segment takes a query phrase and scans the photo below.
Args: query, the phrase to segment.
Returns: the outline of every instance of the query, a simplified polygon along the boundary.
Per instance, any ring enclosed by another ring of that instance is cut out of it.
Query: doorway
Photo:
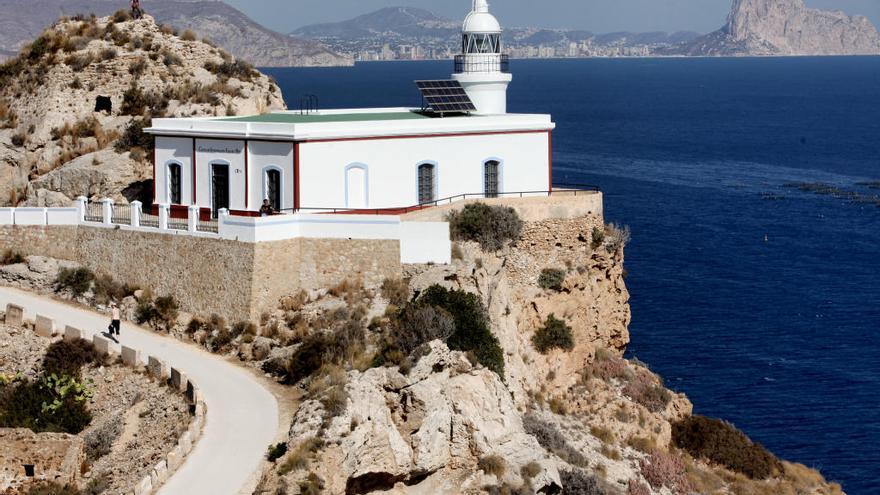
[[[224,208],[229,209],[229,166],[224,164],[212,164],[211,167],[212,206],[212,217],[217,219],[219,210]]]

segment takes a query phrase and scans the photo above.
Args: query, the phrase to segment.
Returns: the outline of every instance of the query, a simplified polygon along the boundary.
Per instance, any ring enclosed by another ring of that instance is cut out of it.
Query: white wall
[[[244,141],[233,140],[196,139],[196,169],[197,173],[196,202],[201,207],[208,208],[212,207],[211,172],[211,165],[214,163],[229,164],[229,207],[233,210],[245,210],[245,174]]]
[[[16,208],[14,214],[14,221],[16,225],[47,225],[47,208]]]
[[[418,203],[417,190],[417,165],[426,162],[436,163],[437,199],[468,193],[483,193],[483,162],[494,158],[502,163],[501,180],[501,191],[544,191],[549,189],[549,141],[547,132],[530,133],[364,140],[317,142],[305,142],[300,144],[301,207],[342,208],[346,206],[345,189],[345,171],[347,166],[357,163],[366,165],[368,170],[368,208],[380,208],[410,206]]]
[[[400,227],[400,251],[402,263],[433,263],[446,264],[451,263],[451,246],[449,224],[445,222],[401,222]]]
[[[248,173],[249,177],[249,210],[259,209],[265,196],[265,172],[270,166],[281,170],[282,193],[282,209],[292,209],[294,205],[294,167],[293,144],[288,142],[249,141],[248,147],[249,155]]]
[[[181,170],[182,204],[188,205],[192,203],[192,162],[193,140],[188,138],[181,138],[157,136],[156,141],[155,173],[156,195],[154,202],[161,204],[170,203],[166,171],[169,163],[176,162],[181,164]]]

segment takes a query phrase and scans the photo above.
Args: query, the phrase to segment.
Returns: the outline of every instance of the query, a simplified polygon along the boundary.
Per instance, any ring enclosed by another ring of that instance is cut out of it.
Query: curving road
[[[160,490],[157,495],[214,495],[252,493],[256,482],[256,473],[268,446],[275,438],[279,423],[279,409],[276,399],[258,380],[247,371],[203,350],[127,323],[123,323],[120,340],[127,346],[140,350],[144,361],[149,354],[155,356],[182,370],[202,391],[207,407],[207,416],[203,434],[185,462]],[[89,338],[96,333],[105,331],[109,322],[107,316],[14,289],[0,287],[0,306],[4,309],[9,302],[24,307],[26,318],[33,319],[36,314],[54,318],[57,326],[63,331],[65,324],[81,329]]]

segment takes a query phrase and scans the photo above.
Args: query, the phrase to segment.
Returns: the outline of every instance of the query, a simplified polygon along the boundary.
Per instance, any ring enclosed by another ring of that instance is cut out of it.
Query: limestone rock
[[[689,55],[855,55],[880,54],[880,34],[868,19],[862,16],[850,16],[838,11],[824,11],[805,7],[804,0],[735,0],[726,25],[720,30],[700,38],[677,50]]]
[[[30,188],[31,192],[28,206],[70,206],[76,197],[81,196],[97,199],[108,197],[118,204],[126,204],[130,201],[122,192],[132,184],[152,178],[152,166],[132,160],[129,153],[120,154],[111,149],[105,149],[79,157],[31,182]]]

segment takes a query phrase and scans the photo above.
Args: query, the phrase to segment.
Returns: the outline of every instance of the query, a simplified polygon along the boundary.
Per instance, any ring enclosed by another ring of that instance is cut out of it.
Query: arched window
[[[436,168],[434,164],[428,163],[423,163],[418,166],[418,200],[419,204],[432,203],[435,199],[435,176]]]
[[[264,199],[268,199],[273,209],[277,211],[282,209],[282,188],[281,171],[276,168],[269,168],[265,170],[264,179]]]
[[[176,163],[169,163],[167,169],[167,175],[168,199],[171,204],[182,204],[182,168],[180,164]]]
[[[500,191],[500,170],[501,166],[499,161],[495,160],[489,160],[484,163],[484,193],[487,198],[497,198]]]
[[[368,207],[368,170],[366,165],[360,164],[351,164],[346,167],[345,172],[345,183],[346,207],[352,209],[360,209]]]

